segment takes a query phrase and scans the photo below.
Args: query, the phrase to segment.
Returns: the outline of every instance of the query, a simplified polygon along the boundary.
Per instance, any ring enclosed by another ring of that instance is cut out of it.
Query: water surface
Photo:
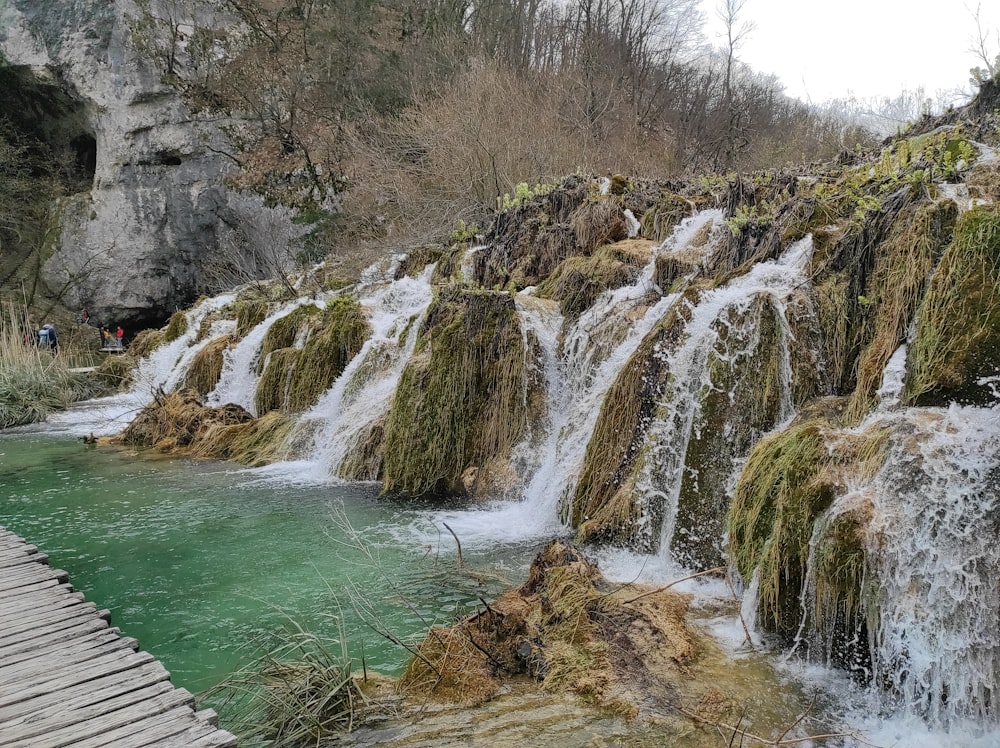
[[[471,548],[465,554],[470,566],[486,573],[455,573],[454,540],[443,530],[441,539],[401,540],[398,528],[410,523],[418,511],[377,499],[377,488],[363,484],[298,486],[262,478],[259,473],[216,462],[128,453],[113,447],[84,445],[78,438],[43,433],[0,435],[0,523],[48,552],[51,565],[68,571],[74,586],[112,614],[112,622],[166,664],[175,684],[199,692],[250,659],[260,646],[290,626],[301,626],[336,639],[342,614],[349,652],[359,664],[362,650],[368,667],[395,674],[405,663],[407,652],[371,630],[385,629],[402,638],[420,638],[429,624],[449,622],[456,614],[468,612],[519,574],[534,548],[527,545],[498,547],[477,555]],[[359,600],[372,608],[360,617],[353,604]]]

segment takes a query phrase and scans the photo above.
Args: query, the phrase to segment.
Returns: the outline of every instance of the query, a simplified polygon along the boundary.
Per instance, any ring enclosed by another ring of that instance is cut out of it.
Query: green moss
[[[322,310],[313,304],[307,303],[298,307],[287,315],[274,321],[268,329],[263,339],[257,363],[258,371],[262,370],[268,355],[277,350],[292,347],[321,323]]]
[[[268,313],[269,305],[266,301],[244,301],[236,303],[236,318],[237,324],[235,334],[238,340],[245,337],[252,329],[264,321]]]
[[[569,509],[570,524],[577,528],[580,539],[620,543],[634,543],[642,510],[636,503],[632,485],[642,454],[641,449],[646,431],[669,384],[669,368],[666,362],[666,352],[672,351],[681,339],[689,317],[691,307],[698,297],[698,290],[690,289],[685,296],[686,303],[675,304],[664,318],[646,337],[620,372],[605,398],[592,436],[587,446],[583,467]],[[663,515],[646,517],[654,537],[658,537]]]
[[[758,298],[745,319],[731,318],[718,325],[719,341],[707,360],[711,383],[699,393],[700,406],[685,455],[671,550],[689,568],[713,568],[724,564],[721,546],[728,502],[727,488],[736,460],[745,456],[754,442],[775,426],[780,412],[782,341],[777,311],[763,298]]]
[[[574,319],[593,304],[601,293],[612,288],[617,288],[633,283],[648,260],[654,245],[649,242],[632,240],[602,247],[590,257],[572,257],[562,262],[550,276],[538,287],[536,295],[542,298],[548,298],[559,302],[562,314]],[[629,245],[629,250],[623,249],[618,245]]]
[[[275,462],[286,457],[284,446],[294,424],[293,420],[288,416],[274,412],[270,412],[248,423],[229,427],[232,431],[230,445],[229,458],[242,464],[257,467]]]
[[[165,342],[166,335],[163,330],[147,329],[136,334],[128,348],[128,352],[131,358],[137,359],[148,355]]]
[[[756,570],[759,575],[759,621],[764,627],[788,637],[793,635],[799,623],[798,599],[805,577],[809,543],[815,518],[829,506],[833,498],[832,487],[819,479],[829,457],[823,427],[815,421],[794,426],[761,441],[751,451],[735,488],[728,520],[730,554],[741,576],[749,581]]]
[[[916,338],[909,351],[906,394],[910,402],[916,404],[938,404],[954,400],[965,403],[985,404],[993,400],[987,387],[977,383],[978,379],[996,374],[1000,369],[1000,206],[989,205],[976,207],[960,217],[955,227],[953,241],[945,251],[918,312]]]
[[[287,411],[290,387],[292,375],[300,354],[300,350],[290,347],[277,350],[270,353],[255,392],[255,406],[257,414],[263,414],[272,411]]]
[[[217,385],[221,376],[224,362],[224,353],[233,341],[233,336],[225,335],[211,341],[202,347],[192,360],[185,378],[184,387],[194,390],[201,396],[205,396],[213,390]]]
[[[289,390],[288,407],[293,412],[300,412],[314,405],[322,394],[330,387],[352,358],[357,355],[371,331],[357,298],[349,295],[340,295],[331,300],[323,312],[321,326],[304,345],[293,370]]]
[[[857,383],[848,408],[848,419],[859,422],[876,402],[876,393],[881,383],[882,373],[891,355],[904,340],[927,285],[932,270],[938,261],[945,246],[951,239],[958,211],[951,199],[909,208],[900,214],[887,240],[880,246],[868,286],[860,336],[867,344],[857,362]]]
[[[438,493],[466,493],[461,476],[469,467],[481,469],[496,460],[505,458],[523,434],[527,423],[524,402],[525,379],[523,342],[512,297],[506,293],[472,291],[453,286],[442,290],[429,309],[418,336],[416,352],[403,371],[385,427],[384,486],[385,492],[418,495]]]
[[[815,524],[846,484],[866,484],[885,462],[889,431],[877,427],[864,432],[833,432],[822,421],[812,420],[796,424],[759,442],[751,451],[735,487],[727,521],[730,556],[742,577],[749,582],[755,572],[759,575],[759,624],[789,640],[795,636],[803,619],[800,603]],[[821,529],[816,562],[816,609],[811,613],[813,627],[826,629],[829,637],[844,643],[857,638],[858,611],[864,577],[864,549],[861,527],[864,522],[861,514],[854,512],[828,522]]]
[[[168,343],[178,339],[188,331],[188,321],[185,312],[178,311],[172,315],[164,332],[163,337],[163,342]]]

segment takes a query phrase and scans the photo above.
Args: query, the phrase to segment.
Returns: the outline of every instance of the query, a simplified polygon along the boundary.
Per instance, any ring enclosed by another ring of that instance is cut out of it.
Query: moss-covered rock
[[[869,481],[885,461],[889,431],[877,425],[864,432],[836,431],[820,420],[797,421],[783,431],[761,440],[751,451],[735,487],[727,519],[730,558],[745,581],[758,577],[758,624],[789,641],[798,633],[804,613],[800,605],[816,522],[850,483],[859,484]],[[808,613],[811,627],[826,627],[829,637],[839,637],[844,642],[856,637],[866,552],[861,536],[862,514],[843,512],[829,519],[821,529],[815,564],[815,607]]]
[[[762,434],[774,428],[781,413],[784,344],[778,312],[766,298],[758,297],[743,319],[737,319],[733,313],[719,326],[719,341],[708,356],[709,383],[701,388],[684,461],[671,550],[680,561],[691,568],[713,568],[724,564],[722,543],[728,499],[727,488],[737,459],[744,457]]]
[[[570,225],[575,235],[580,254],[589,255],[601,246],[624,240],[628,235],[623,210],[622,200],[614,195],[585,200],[570,216]]]
[[[299,306],[288,314],[274,321],[270,326],[264,336],[257,362],[258,372],[262,371],[267,358],[271,353],[280,349],[291,348],[297,343],[301,344],[320,324],[323,310],[310,302]]]
[[[231,460],[254,468],[275,462],[285,457],[285,445],[294,424],[292,419],[284,414],[272,411],[259,418],[245,420],[235,423],[212,421],[202,427],[191,447],[192,453],[198,457]]]
[[[834,500],[834,488],[821,478],[829,458],[825,427],[816,421],[797,425],[761,441],[751,451],[735,488],[728,518],[730,555],[743,579],[750,581],[756,571],[759,576],[759,621],[761,625],[790,639],[800,624],[799,596],[806,577],[806,567],[813,522]]]
[[[172,342],[186,333],[188,329],[188,320],[186,314],[181,311],[173,313],[163,334],[163,342],[166,343]]]
[[[321,324],[304,345],[296,361],[289,386],[288,407],[292,412],[300,412],[312,407],[343,371],[352,358],[359,353],[371,330],[357,298],[349,295],[340,295],[331,300],[323,312]]]
[[[550,276],[537,288],[536,295],[542,298],[548,298],[559,302],[562,314],[573,319],[590,307],[602,292],[630,284],[636,280],[643,266],[649,262],[655,244],[644,240],[624,240],[612,245],[606,245],[589,257],[573,257],[562,262]]]
[[[153,447],[164,452],[189,451],[210,426],[239,424],[252,420],[252,416],[238,405],[228,404],[218,408],[205,407],[192,391],[181,391],[165,395],[157,395],[115,440],[135,448],[146,448]]]
[[[879,247],[864,300],[860,336],[866,344],[857,361],[856,385],[849,404],[848,418],[859,422],[875,403],[884,368],[895,350],[904,341],[928,282],[931,272],[951,238],[958,212],[957,207],[950,199],[926,204],[909,206],[900,213],[887,238]]]
[[[238,340],[245,337],[249,332],[266,318],[270,305],[267,301],[260,300],[247,301],[237,302],[235,306],[236,320],[237,321],[235,335]]]
[[[133,369],[135,362],[131,356],[115,355],[108,355],[101,363],[95,373],[99,380],[108,387],[115,389],[123,388],[131,383]]]
[[[656,536],[662,520],[662,515],[644,517],[644,509],[637,500],[633,490],[635,474],[647,430],[669,381],[669,364],[661,351],[673,350],[681,339],[690,316],[691,303],[677,303],[646,337],[618,375],[605,398],[586,452],[583,467],[569,509],[570,524],[577,528],[580,538],[625,544],[636,542],[641,522],[646,521]],[[697,288],[685,293],[685,301],[694,303],[700,294]]]
[[[156,329],[147,329],[136,334],[128,348],[128,353],[131,358],[136,359],[144,357],[148,355],[165,342],[166,334],[164,330]]]
[[[469,467],[482,469],[497,458],[505,458],[526,430],[524,349],[513,298],[507,293],[472,291],[451,287],[444,289],[430,307],[419,333],[415,353],[403,371],[385,427],[383,482],[386,493],[417,495],[440,493],[467,494],[468,490],[461,477]]]
[[[288,347],[271,352],[266,360],[266,365],[255,390],[255,404],[256,412],[261,415],[273,410],[287,412],[289,408],[289,397],[292,375],[300,354],[300,349]]]
[[[192,360],[187,372],[183,386],[194,391],[201,396],[205,396],[215,389],[220,379],[224,363],[224,354],[234,340],[233,335],[224,335],[210,341],[201,348]]]
[[[684,219],[694,214],[695,210],[694,205],[691,200],[671,192],[664,192],[660,197],[655,205],[645,212],[640,221],[642,236],[655,242],[660,243],[666,240],[672,233],[675,227]]]
[[[988,205],[974,208],[961,216],[955,226],[953,240],[943,254],[918,312],[916,338],[909,352],[906,394],[910,402],[916,404],[941,404],[953,401],[964,403],[985,404],[993,402],[994,396],[988,384],[981,380],[1000,374],[1000,206]]]

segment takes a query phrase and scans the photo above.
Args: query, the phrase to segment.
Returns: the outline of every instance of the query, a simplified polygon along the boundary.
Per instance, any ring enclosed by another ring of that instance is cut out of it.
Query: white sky
[[[969,69],[978,63],[968,50],[975,35],[975,22],[967,7],[975,11],[977,0],[747,0],[741,16],[757,24],[737,56],[758,72],[777,74],[789,95],[818,102],[851,94],[864,98],[875,96],[895,97],[901,92],[922,86],[931,98],[940,90],[969,89]],[[989,46],[994,56],[1000,52],[1000,4],[999,0],[982,0],[980,11],[983,29],[989,30]],[[719,46],[718,0],[701,0],[706,15],[710,43]]]

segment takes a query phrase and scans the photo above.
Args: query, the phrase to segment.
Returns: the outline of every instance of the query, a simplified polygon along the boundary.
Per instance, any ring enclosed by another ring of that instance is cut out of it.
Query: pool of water
[[[408,652],[374,631],[383,629],[402,639],[420,639],[430,623],[446,623],[521,576],[537,544],[501,545],[483,550],[465,549],[466,571],[457,572],[453,539],[444,530],[439,539],[422,534],[400,532],[427,512],[378,499],[376,487],[365,485],[296,486],[226,464],[177,458],[137,456],[113,447],[86,445],[76,438],[45,433],[0,435],[0,523],[48,552],[51,566],[67,570],[75,587],[112,614],[112,622],[165,664],[175,684],[196,692],[206,689],[252,658],[289,627],[301,626],[329,638],[343,637],[358,666],[363,652],[367,667],[397,674],[405,664]]]

